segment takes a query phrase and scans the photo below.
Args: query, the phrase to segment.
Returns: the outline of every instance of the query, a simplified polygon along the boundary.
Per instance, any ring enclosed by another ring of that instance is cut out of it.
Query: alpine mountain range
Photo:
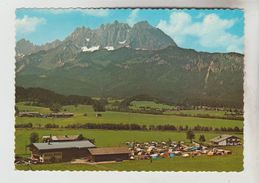
[[[138,95],[145,94],[168,100],[175,103],[202,104],[209,105],[243,107],[243,79],[244,55],[237,53],[216,53],[198,52],[193,49],[186,49],[178,47],[174,40],[158,28],[152,26],[146,21],[139,22],[132,26],[116,21],[110,24],[102,25],[96,29],[92,29],[85,27],[79,27],[72,33],[62,41],[58,40],[40,46],[36,45],[25,39],[19,40],[16,44],[16,85],[24,87],[38,87],[48,89],[66,95],[75,95],[90,96],[123,98]]]

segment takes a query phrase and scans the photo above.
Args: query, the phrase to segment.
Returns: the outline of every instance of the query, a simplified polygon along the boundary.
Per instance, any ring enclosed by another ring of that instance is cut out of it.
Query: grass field
[[[200,110],[188,110],[172,111],[168,111],[163,114],[186,114],[195,115],[200,114],[204,115],[207,114],[211,116],[213,116],[224,117],[225,111],[208,110],[203,110],[199,109]]]
[[[141,109],[141,107],[146,107],[144,108],[150,107],[148,108],[164,109],[173,109],[176,107],[168,105],[159,103],[156,103],[152,101],[133,101],[129,104],[131,104],[129,107],[129,108],[134,109]]]
[[[64,110],[75,113],[75,116],[71,118],[62,118],[64,119],[58,118],[38,118],[20,117],[16,117],[16,124],[20,124],[31,123],[36,127],[44,125],[50,123],[59,124],[57,125],[64,126],[70,124],[91,122],[92,123],[134,123],[146,125],[156,125],[161,124],[159,125],[171,124],[177,126],[181,125],[183,126],[187,125],[191,127],[197,125],[211,127],[236,127],[243,128],[243,121],[235,120],[212,119],[204,118],[190,117],[186,117],[171,115],[157,115],[147,114],[133,113],[121,112],[107,111],[102,113],[102,117],[96,118],[96,114],[93,110],[92,106],[84,105],[79,105],[77,106],[64,106],[63,109]],[[34,109],[38,109],[38,111],[47,111],[47,108],[33,107]],[[23,104],[18,104],[18,109],[25,108]],[[87,116],[84,116],[84,113],[87,113]],[[29,106],[27,107],[31,107],[33,106]]]
[[[43,114],[47,114],[51,112],[49,108],[34,106],[30,105],[26,105],[26,102],[19,102],[21,103],[17,103],[16,106],[19,110],[20,111],[25,111],[34,112],[38,112]]]
[[[199,157],[191,158],[176,157],[171,159],[166,159],[154,160],[152,164],[147,160],[126,161],[122,163],[117,163],[101,165],[77,165],[64,163],[56,164],[32,165],[32,170],[117,170],[121,171],[126,170],[139,171],[137,170],[155,171],[153,170],[160,171],[241,171],[243,168],[243,157],[242,153],[243,149],[240,145],[237,147],[228,147],[227,149],[232,150],[232,155],[224,156],[218,156],[208,157],[205,155]],[[25,145],[29,143],[29,134],[36,131],[41,136],[51,134],[55,135],[74,134],[82,133],[85,136],[91,138],[95,138],[97,147],[112,146],[125,146],[125,141],[137,141],[141,142],[154,140],[159,141],[165,141],[169,139],[176,141],[181,140],[187,141],[185,133],[175,132],[161,132],[151,131],[147,132],[137,131],[121,131],[99,130],[49,130],[36,130],[17,129],[16,132],[16,150],[15,148],[16,155],[26,157],[30,156],[30,151],[25,149]],[[206,136],[207,141],[216,136],[220,133],[202,133]],[[20,170],[30,170],[30,167],[25,165],[17,165],[16,168]],[[200,133],[196,133],[196,139],[198,138]],[[238,136],[242,138],[242,134],[234,134]]]
[[[207,115],[220,118],[221,117],[228,117],[225,115],[226,111],[222,111],[210,110],[204,110],[200,109],[198,110],[188,110],[172,111],[168,111],[164,112],[164,114],[173,115],[179,115],[183,114],[196,116],[194,115]],[[240,117],[240,118],[244,116],[240,115],[235,115],[235,117]]]

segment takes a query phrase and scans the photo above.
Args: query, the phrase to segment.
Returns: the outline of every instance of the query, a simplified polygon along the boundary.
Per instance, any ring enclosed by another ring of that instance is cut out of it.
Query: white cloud
[[[45,18],[34,17],[30,17],[26,15],[24,17],[20,19],[16,19],[16,27],[17,33],[27,33],[34,32],[39,25],[46,24],[46,22],[47,22]]]
[[[137,24],[137,21],[139,9],[136,9],[132,10],[132,11],[127,20],[127,23],[131,26],[133,26],[136,22]]]
[[[205,17],[203,16],[207,15],[203,12],[200,12],[197,16],[194,17],[198,19]]]
[[[187,42],[188,36],[196,37],[199,43],[202,47],[213,48],[220,48],[228,52],[242,52],[243,46],[243,37],[238,36],[230,33],[227,31],[236,23],[236,19],[221,19],[218,15],[214,14],[210,14],[206,15],[198,22],[194,22],[189,14],[184,12],[175,12],[170,15],[169,21],[161,20],[157,26],[159,28],[172,37],[176,42],[180,46]]]
[[[175,40],[177,44],[181,45],[185,40],[185,36],[186,34],[184,29],[190,25],[191,25],[192,21],[192,17],[188,14],[183,12],[178,12],[180,13],[173,13],[170,15],[170,19],[168,22],[164,20],[160,20],[159,24],[156,26],[159,28],[169,35]]]

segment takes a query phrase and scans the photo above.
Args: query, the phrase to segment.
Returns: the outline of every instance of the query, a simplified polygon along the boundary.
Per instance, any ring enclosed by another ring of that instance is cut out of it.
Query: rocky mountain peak
[[[133,28],[142,28],[143,29],[152,28],[152,26],[147,22],[149,21],[141,21],[133,25]]]
[[[165,48],[169,46],[177,46],[172,38],[164,33],[159,29],[155,28],[146,21],[142,21],[137,23],[131,27],[126,23],[123,23],[116,20],[114,22],[107,24],[103,24],[99,27],[95,29],[92,29],[84,26],[76,28],[64,41],[55,42],[54,44],[49,43],[40,47],[36,45],[36,49],[34,45],[29,43],[22,39],[21,42],[17,42],[17,53],[21,53],[25,55],[39,51],[41,48],[45,50],[52,48],[61,44],[65,44],[68,42],[72,44],[80,50],[87,51],[95,51],[103,48],[108,50],[112,50],[117,49],[123,47],[130,47],[134,49],[157,50]]]

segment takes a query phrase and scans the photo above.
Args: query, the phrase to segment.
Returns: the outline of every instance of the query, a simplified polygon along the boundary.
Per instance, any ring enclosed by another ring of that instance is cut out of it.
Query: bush
[[[32,123],[26,123],[24,124],[17,124],[16,123],[15,128],[32,128],[33,127]]]
[[[30,144],[34,143],[39,142],[39,137],[38,133],[33,132],[32,134],[31,132],[30,139]]]
[[[48,128],[59,128],[59,125],[53,124],[49,124],[51,123],[47,124],[43,127]]]

